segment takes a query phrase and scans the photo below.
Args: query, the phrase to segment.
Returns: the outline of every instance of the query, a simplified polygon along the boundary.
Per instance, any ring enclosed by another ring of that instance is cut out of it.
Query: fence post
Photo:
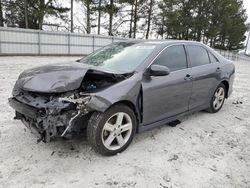
[[[71,52],[70,47],[71,40],[70,39],[71,36],[69,32],[68,35],[68,54],[69,56]]]
[[[93,34],[93,41],[92,46],[93,44],[92,48],[92,52],[96,51],[95,50],[95,36]]]
[[[41,55],[41,44],[40,31],[38,31],[38,54]]]

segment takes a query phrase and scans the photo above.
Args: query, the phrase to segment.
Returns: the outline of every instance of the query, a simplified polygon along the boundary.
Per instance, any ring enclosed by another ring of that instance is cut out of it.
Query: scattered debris
[[[178,155],[173,155],[173,157],[167,160],[169,161],[170,161],[170,162],[178,159],[179,158]]]
[[[235,118],[241,121],[244,119],[238,118],[240,117],[235,116]]]
[[[74,183],[79,182],[79,179],[75,179],[77,180],[71,180],[70,183]]]
[[[151,140],[152,139],[155,140],[155,137],[153,133],[150,135]]]
[[[51,156],[53,156],[55,152],[54,150],[51,154]]]
[[[184,131],[185,129],[182,127],[180,127],[178,128]]]
[[[114,185],[118,185],[119,182],[115,181],[111,180],[113,179],[107,179],[109,180],[105,183],[110,186]]]
[[[172,127],[176,127],[177,125],[181,123],[181,121],[179,120],[175,120],[169,123],[167,124]]]
[[[171,180],[171,178],[167,175],[163,177],[163,180],[167,181],[165,182],[170,182]]]
[[[164,188],[168,188],[168,186],[164,185],[161,183],[160,182],[160,186]]]
[[[243,104],[243,102],[238,100],[237,100],[232,103],[234,104]]]
[[[217,168],[214,164],[213,166],[209,168],[211,170],[215,172],[217,172]]]
[[[128,188],[132,187],[136,187],[134,186],[138,183],[132,181],[130,182],[126,182],[122,183],[122,187],[130,187]]]

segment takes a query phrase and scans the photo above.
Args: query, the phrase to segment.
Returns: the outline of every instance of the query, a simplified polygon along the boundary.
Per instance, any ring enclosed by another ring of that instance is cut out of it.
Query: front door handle
[[[184,80],[192,80],[193,77],[189,74],[187,74],[184,78]]]

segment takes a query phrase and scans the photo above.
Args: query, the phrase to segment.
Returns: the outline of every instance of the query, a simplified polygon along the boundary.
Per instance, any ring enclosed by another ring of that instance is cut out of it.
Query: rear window
[[[209,64],[210,62],[209,57],[207,51],[207,50],[202,47],[195,45],[189,45],[191,46],[187,46],[188,51],[192,67],[193,67]]]
[[[219,62],[217,58],[211,53],[209,53],[210,61],[211,63],[215,63]]]

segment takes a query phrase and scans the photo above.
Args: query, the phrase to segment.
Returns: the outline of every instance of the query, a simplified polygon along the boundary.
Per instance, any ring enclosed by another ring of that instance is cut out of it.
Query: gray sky
[[[249,23],[250,21],[250,0],[243,0],[244,4],[244,6],[247,10],[246,9],[248,17],[248,19]]]
[[[246,9],[248,17],[248,22],[250,22],[250,0],[243,0],[244,4],[244,6]],[[247,53],[249,53],[250,49],[250,44],[249,42],[247,49]]]

